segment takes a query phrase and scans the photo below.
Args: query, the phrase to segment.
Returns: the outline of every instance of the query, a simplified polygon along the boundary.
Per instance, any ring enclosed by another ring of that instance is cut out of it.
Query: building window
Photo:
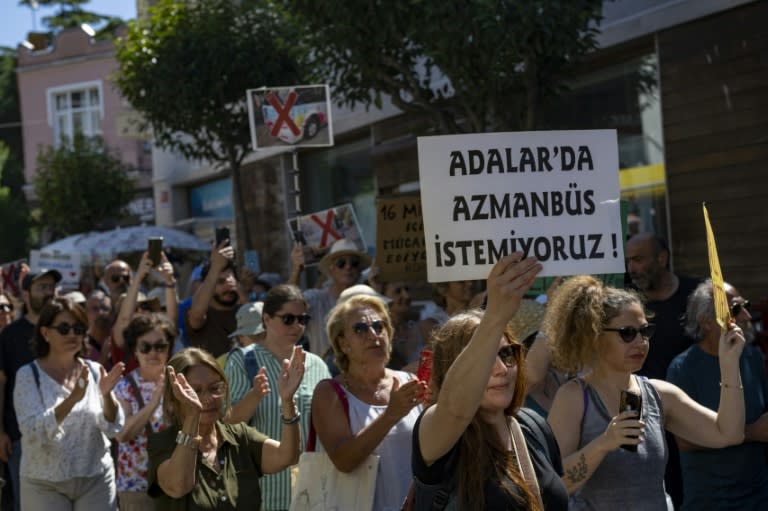
[[[628,202],[628,235],[648,231],[667,238],[667,225],[666,189],[661,111],[657,74],[658,62],[654,52],[624,60],[623,62],[595,70],[581,76],[571,84],[571,92],[560,98],[543,113],[543,125],[550,129],[616,129],[618,134],[621,198]]]
[[[101,120],[103,116],[103,103],[101,82],[97,81],[54,88],[48,90],[50,121],[54,131],[54,144],[57,148],[64,140],[71,140],[76,133],[81,133],[87,137],[102,136]]]

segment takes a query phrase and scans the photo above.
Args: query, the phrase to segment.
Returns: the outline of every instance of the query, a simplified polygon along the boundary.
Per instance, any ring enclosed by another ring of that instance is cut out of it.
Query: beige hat
[[[85,296],[79,291],[71,291],[62,296],[76,303],[81,305],[85,304],[87,300]]]
[[[265,331],[262,318],[264,302],[258,301],[257,302],[247,303],[240,307],[236,313],[237,325],[237,329],[229,335],[230,338],[240,335],[257,335]]]
[[[517,338],[521,343],[531,335],[540,330],[546,310],[545,306],[531,299],[523,299],[518,310],[509,322],[509,324]]]
[[[335,259],[341,256],[348,255],[357,255],[360,259],[360,266],[357,268],[361,271],[371,265],[372,258],[366,252],[362,251],[358,245],[353,241],[346,238],[342,238],[334,243],[329,251],[319,262],[318,267],[326,276],[329,272],[330,266]]]
[[[137,305],[145,303],[151,312],[161,312],[162,306],[159,299],[155,297],[153,298],[148,298],[143,292],[138,292],[136,300]],[[127,295],[126,293],[122,293],[118,299],[117,303],[116,310],[119,311]]]
[[[373,296],[380,299],[387,305],[391,303],[393,300],[384,295],[379,293],[369,286],[364,284],[357,284],[344,289],[340,294],[337,300],[337,304],[342,303],[350,298],[354,296],[364,295]]]

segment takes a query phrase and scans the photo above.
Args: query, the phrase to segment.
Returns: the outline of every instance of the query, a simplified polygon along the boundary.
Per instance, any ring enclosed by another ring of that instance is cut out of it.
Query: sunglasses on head
[[[143,354],[147,354],[154,349],[155,352],[160,353],[167,351],[170,343],[164,342],[153,343],[145,342],[141,342],[138,348],[138,351]]]
[[[345,257],[340,257],[335,260],[334,264],[338,269],[342,269],[348,264],[352,268],[358,268],[360,264],[360,258],[357,256],[351,256],[347,258]]]
[[[14,310],[13,306],[11,304],[5,303],[0,303],[0,311],[6,312],[10,312]]]
[[[127,283],[130,279],[130,275],[126,274],[121,274],[123,275],[112,275],[110,278],[113,283],[117,283],[121,281],[121,280]]]
[[[517,344],[511,344],[503,347],[499,349],[497,355],[504,365],[508,367],[512,367],[516,366],[517,362],[517,357],[521,348],[521,346]]]
[[[730,309],[732,317],[736,317],[741,313],[742,309],[746,310],[747,312],[751,312],[751,304],[748,300],[743,302],[737,302],[732,304]]]
[[[76,336],[85,335],[87,329],[84,325],[80,324],[71,325],[65,322],[51,327],[49,327],[57,331],[60,335],[64,336],[68,335],[72,330]]]
[[[286,313],[281,315],[275,314],[275,316],[281,319],[284,325],[289,326],[294,324],[297,320],[299,324],[303,326],[307,325],[311,318],[308,314],[295,315],[290,313]]]
[[[621,338],[626,343],[630,343],[634,341],[639,333],[644,338],[650,338],[655,332],[655,324],[648,324],[639,328],[628,326],[617,328],[603,328],[603,331],[617,332]]]
[[[375,334],[379,335],[385,330],[386,324],[383,320],[376,320],[369,323],[363,322],[359,322],[355,323],[352,327],[354,333],[360,335],[368,333],[372,327]]]

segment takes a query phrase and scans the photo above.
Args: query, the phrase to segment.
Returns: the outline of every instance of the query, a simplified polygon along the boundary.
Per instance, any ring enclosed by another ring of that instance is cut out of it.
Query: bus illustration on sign
[[[330,130],[330,117],[329,112],[330,104],[327,86],[290,87],[255,90],[249,102],[251,113],[255,118],[255,133],[254,146],[272,146],[280,144],[322,146],[333,145]]]

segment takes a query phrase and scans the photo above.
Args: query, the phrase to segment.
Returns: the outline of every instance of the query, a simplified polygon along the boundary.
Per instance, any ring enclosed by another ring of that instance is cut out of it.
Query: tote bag
[[[298,467],[298,474],[291,501],[290,511],[370,511],[373,505],[379,462],[379,456],[371,454],[357,467],[349,473],[338,471],[326,452],[314,452],[316,433],[311,425],[307,443],[307,451],[301,454]],[[329,380],[343,404],[346,417],[349,422],[349,406],[345,392],[335,380]]]

